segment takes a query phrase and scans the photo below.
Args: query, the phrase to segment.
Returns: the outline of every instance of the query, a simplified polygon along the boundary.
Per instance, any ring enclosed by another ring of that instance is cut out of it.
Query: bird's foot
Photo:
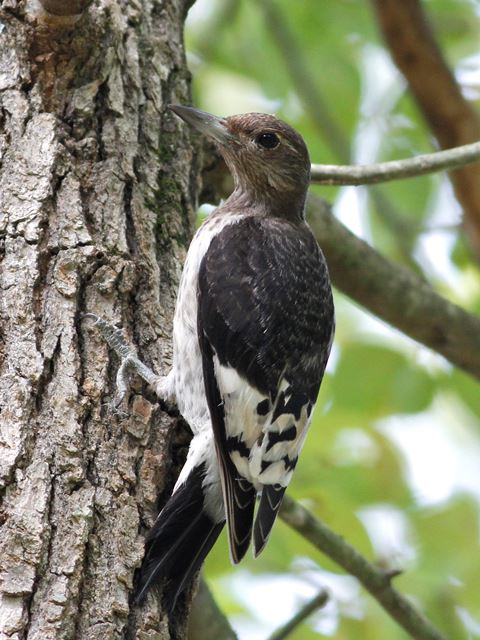
[[[118,409],[125,398],[128,390],[128,371],[135,371],[144,381],[156,388],[159,386],[159,382],[164,379],[157,375],[139,359],[134,347],[125,337],[122,330],[116,327],[102,318],[92,313],[87,313],[82,317],[94,320],[94,325],[99,331],[109,346],[113,349],[120,359],[121,363],[116,376],[116,383],[117,391],[113,403],[114,407]]]

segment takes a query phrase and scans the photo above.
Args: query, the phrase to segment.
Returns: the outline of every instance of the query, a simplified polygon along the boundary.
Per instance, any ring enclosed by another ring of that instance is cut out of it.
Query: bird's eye
[[[280,141],[278,137],[275,133],[268,132],[259,134],[254,141],[259,145],[267,149],[274,149],[279,145]]]

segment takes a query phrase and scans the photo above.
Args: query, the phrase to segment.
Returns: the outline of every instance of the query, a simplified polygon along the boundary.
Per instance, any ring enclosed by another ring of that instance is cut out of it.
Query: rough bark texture
[[[480,140],[480,117],[472,105],[463,96],[461,90],[440,49],[436,42],[420,0],[372,0],[378,22],[395,62],[407,80],[419,107],[441,147],[445,149],[474,142]],[[465,230],[476,255],[480,260],[480,164],[460,168],[450,174],[456,196],[464,211]]]
[[[102,339],[81,316],[87,310],[124,326],[143,359],[161,373],[169,367],[171,323],[175,293],[187,243],[196,189],[195,157],[176,119],[164,109],[167,103],[187,100],[188,86],[182,35],[185,4],[180,0],[97,0],[80,17],[56,17],[46,13],[39,3],[2,0],[0,12],[0,599],[0,639],[159,639],[184,636],[182,614],[169,622],[153,597],[143,611],[132,610],[128,599],[134,573],[143,556],[143,534],[157,512],[157,495],[172,484],[183,438],[175,428],[178,420],[138,395],[132,397],[128,416],[114,416],[110,409],[116,365]]]
[[[90,4],[91,0],[39,0],[45,11],[57,16],[73,16],[81,14],[87,7]]]

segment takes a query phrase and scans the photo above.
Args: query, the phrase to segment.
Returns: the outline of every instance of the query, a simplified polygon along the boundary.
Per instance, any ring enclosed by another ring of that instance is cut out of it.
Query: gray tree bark
[[[57,640],[160,639],[184,636],[184,614],[169,622],[155,597],[139,612],[128,601],[134,573],[143,556],[143,535],[157,513],[157,495],[171,488],[187,436],[177,424],[179,418],[136,394],[131,397],[128,415],[115,416],[108,406],[114,392],[116,362],[101,337],[81,316],[88,310],[122,326],[138,348],[140,357],[160,373],[169,370],[171,325],[175,294],[191,226],[197,189],[196,156],[174,117],[165,108],[169,102],[186,102],[189,91],[183,44],[183,23],[187,4],[181,0],[98,0],[92,3],[55,0],[2,0],[0,14],[0,640]]]

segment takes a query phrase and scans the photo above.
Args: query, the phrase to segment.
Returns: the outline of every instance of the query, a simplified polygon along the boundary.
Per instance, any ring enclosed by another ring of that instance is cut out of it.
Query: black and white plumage
[[[330,283],[324,258],[303,216],[310,166],[307,149],[300,135],[283,122],[266,114],[249,114],[222,119],[189,107],[171,107],[181,118],[215,140],[234,177],[235,191],[201,226],[190,245],[180,285],[174,322],[174,363],[171,373],[158,384],[157,394],[174,399],[193,432],[188,457],[171,497],[148,536],[146,557],[141,569],[137,598],[140,602],[151,585],[165,578],[168,603],[171,609],[202,563],[227,521],[232,562],[240,562],[253,539],[254,555],[258,555],[265,546],[306,437],[313,409],[330,350],[334,327],[334,314]],[[261,496],[255,516],[256,495]]]

